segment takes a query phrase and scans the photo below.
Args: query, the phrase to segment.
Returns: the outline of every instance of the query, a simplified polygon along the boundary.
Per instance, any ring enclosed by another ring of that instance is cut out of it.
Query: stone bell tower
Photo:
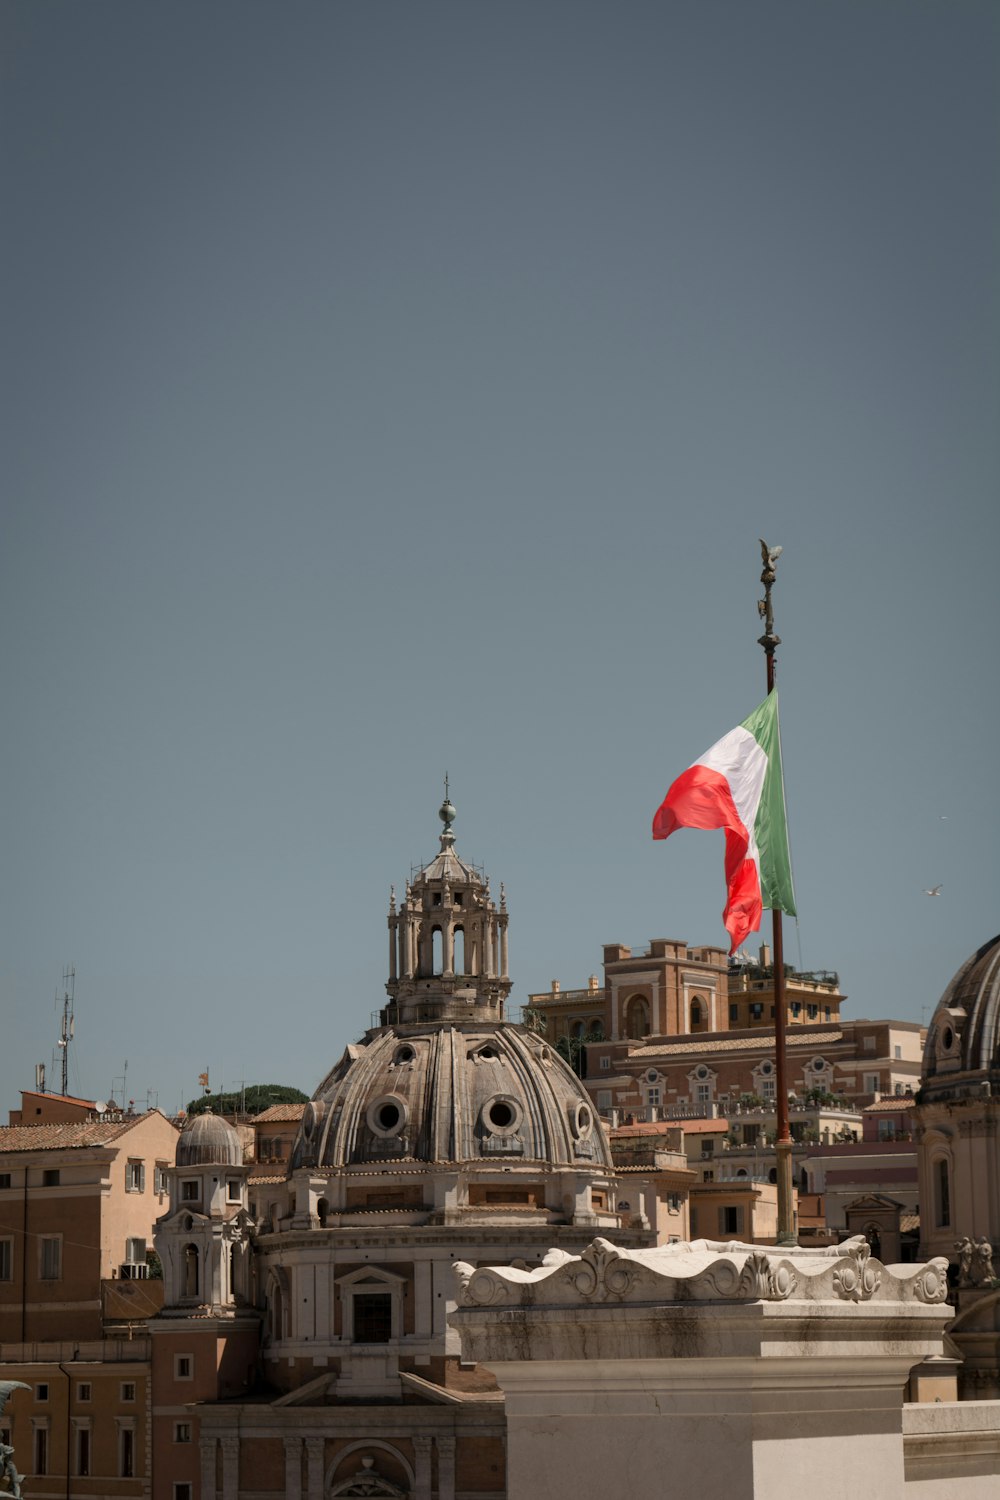
[[[449,798],[446,777],[445,798],[438,813],[443,825],[438,855],[407,884],[404,899],[398,910],[393,889],[388,916],[390,971],[386,987],[390,1000],[381,1017],[385,1026],[432,1020],[504,1020],[504,1004],[512,986],[508,974],[507,928],[508,916],[502,884],[499,905],[491,899],[489,882],[481,870],[462,861],[455,852],[452,826],[457,813]]]

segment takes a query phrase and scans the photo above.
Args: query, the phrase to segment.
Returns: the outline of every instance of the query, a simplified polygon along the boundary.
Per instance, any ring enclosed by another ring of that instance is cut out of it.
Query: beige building
[[[582,1046],[584,1082],[602,1116],[635,1119],[717,1113],[732,1117],[737,1107],[766,1105],[775,1097],[773,967],[765,944],[758,960],[728,961],[722,949],[696,948],[671,940],[653,940],[642,954],[617,944],[604,947],[604,985],[592,978],[585,989],[564,991],[556,981],[548,991],[530,994],[525,1018],[553,1045]],[[920,1077],[923,1032],[917,1023],[842,1019],[843,996],[835,973],[786,974],[788,1088],[802,1099],[841,1099],[855,1106],[888,1095],[912,1094]]]
[[[146,1493],[152,1462],[149,1434],[149,1345],[145,1322],[162,1304],[162,1282],[150,1277],[153,1222],[167,1204],[167,1173],[173,1162],[177,1131],[157,1110],[138,1116],[111,1111],[98,1116],[94,1102],[26,1093],[14,1118],[31,1122],[0,1128],[0,1363],[4,1379],[24,1381],[29,1387],[7,1410],[0,1439],[13,1445],[30,1494],[139,1496]]]

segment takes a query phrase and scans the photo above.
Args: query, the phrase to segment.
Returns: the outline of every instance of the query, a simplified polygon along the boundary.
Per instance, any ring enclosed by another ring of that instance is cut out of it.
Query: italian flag
[[[795,916],[794,897],[784,803],[777,692],[773,691],[742,723],[717,742],[672,784],[653,820],[653,839],[665,839],[678,828],[724,829],[726,842],[725,868],[728,896],[723,916],[734,954],[749,933],[759,929],[763,908],[776,909]]]

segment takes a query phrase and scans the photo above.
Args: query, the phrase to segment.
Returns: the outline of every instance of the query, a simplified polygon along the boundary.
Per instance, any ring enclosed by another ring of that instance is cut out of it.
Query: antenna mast
[[[69,1047],[74,1035],[74,1015],[75,965],[66,965],[63,972],[62,1014],[60,1033],[57,1043],[61,1053],[61,1095],[66,1096],[68,1092],[68,1067]]]

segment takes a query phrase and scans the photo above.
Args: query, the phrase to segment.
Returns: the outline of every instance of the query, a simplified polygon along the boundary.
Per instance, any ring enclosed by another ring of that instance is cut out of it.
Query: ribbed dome
[[[207,1109],[189,1120],[181,1133],[176,1149],[176,1165],[189,1167],[207,1165],[241,1166],[243,1162],[243,1147],[237,1131],[221,1117]]]
[[[959,969],[947,987],[937,1007],[928,1031],[923,1064],[923,1087],[925,1092],[940,1080],[953,1088],[956,1074],[976,1074],[969,1082],[979,1088],[986,1077],[1000,1078],[1000,939],[998,935],[978,949]]]
[[[359,1045],[350,1047],[308,1104],[292,1157],[292,1167],[330,1168],[373,1161],[413,1161],[439,1165],[495,1161],[540,1161],[555,1167],[612,1169],[607,1144],[590,1100],[572,1071],[542,1039],[518,1026],[501,1022],[450,1026],[416,1024],[384,1028]]]

